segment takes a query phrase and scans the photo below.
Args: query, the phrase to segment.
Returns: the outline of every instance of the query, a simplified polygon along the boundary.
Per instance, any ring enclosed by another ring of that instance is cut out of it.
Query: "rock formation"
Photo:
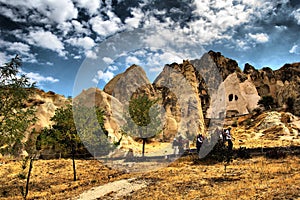
[[[297,115],[300,115],[300,93],[299,89],[300,81],[300,63],[295,63],[293,64],[286,64],[278,70],[273,70],[267,67],[260,69],[262,70],[257,70],[252,66],[248,64],[245,65],[244,72],[252,82],[253,82],[257,89],[258,93],[261,97],[266,96],[273,96],[274,100],[278,107],[293,107],[287,110]]]
[[[147,94],[149,96],[155,96],[155,92],[153,87],[146,75],[145,71],[139,66],[135,65],[130,66],[125,72],[116,76],[110,81],[107,84],[104,88],[104,92],[105,92],[111,95],[117,99],[122,103],[128,103],[130,99],[134,94],[141,93]]]
[[[260,98],[256,90],[255,86],[240,69],[236,61],[224,57],[221,53],[210,51],[201,58],[202,59],[192,61],[197,70],[200,82],[199,86],[200,96],[202,101],[205,118],[220,118],[238,115],[247,114],[257,107],[257,103]]]
[[[200,96],[198,91],[198,87],[199,83],[196,75],[196,71],[193,65],[189,61],[185,61],[181,64],[174,63],[170,65],[166,65],[163,70],[156,79],[153,84],[157,92],[162,100],[162,103],[166,112],[166,123],[164,132],[164,136],[168,139],[177,135],[178,133],[187,138],[192,140],[195,135],[200,132],[204,132],[205,128]]]
[[[165,141],[169,141],[174,137],[180,134],[186,138],[192,140],[197,133],[205,131],[207,127],[204,122],[206,118],[219,118],[237,116],[250,113],[255,109],[260,98],[264,96],[272,96],[280,109],[294,113],[292,114],[300,115],[300,63],[288,64],[277,70],[273,70],[266,67],[258,70],[249,64],[245,64],[243,73],[235,60],[224,57],[221,53],[210,51],[198,59],[189,61],[185,60],[182,64],[174,63],[165,66],[153,83],[149,81],[144,70],[140,66],[134,65],[130,67],[123,73],[117,75],[107,83],[103,90],[92,88],[83,91],[81,94],[74,98],[74,101],[78,100],[88,106],[100,106],[105,112],[105,127],[108,131],[111,138],[115,141],[121,137],[119,130],[122,125],[124,106],[129,104],[129,99],[139,94],[145,94],[152,99],[159,99],[159,103],[164,109],[165,121],[163,134],[159,139]],[[39,120],[36,125],[36,130],[41,130],[42,128],[51,124],[50,119],[54,114],[56,108],[64,106],[69,100],[61,96],[50,92],[46,93],[39,90],[33,99],[29,100],[29,103],[37,105],[37,116]],[[127,137],[122,142],[123,146],[135,144],[132,138]]]
[[[51,120],[50,119],[54,116],[55,112],[56,109],[64,106],[68,103],[70,103],[70,100],[69,100],[63,96],[50,91],[46,93],[44,91],[37,89],[33,96],[28,100],[28,105],[34,105],[36,108],[36,114],[37,120],[34,126],[35,130],[39,132],[42,128],[47,127],[51,124]]]
[[[235,72],[229,75],[228,76],[220,86],[219,88],[222,88],[223,92],[218,92],[219,96],[225,94],[225,98],[226,116],[229,117],[239,115],[248,114],[254,109],[257,107],[257,102],[258,102],[260,98],[254,85],[251,81],[247,80],[243,82],[240,81],[236,72]]]

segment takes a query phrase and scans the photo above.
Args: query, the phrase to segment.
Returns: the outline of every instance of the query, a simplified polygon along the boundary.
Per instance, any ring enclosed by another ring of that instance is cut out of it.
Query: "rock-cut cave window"
[[[239,100],[238,99],[238,96],[236,94],[235,96],[235,101]]]
[[[228,97],[230,102],[231,101],[233,100],[233,94],[230,94]]]

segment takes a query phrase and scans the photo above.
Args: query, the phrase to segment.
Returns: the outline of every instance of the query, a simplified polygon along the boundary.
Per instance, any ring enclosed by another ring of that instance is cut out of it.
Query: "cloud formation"
[[[116,37],[120,33],[133,32],[144,29],[144,34],[132,34],[130,41],[141,41],[144,48],[154,49],[151,56],[149,52],[139,51],[146,54],[149,58],[141,58],[138,54],[138,49],[132,49],[133,54],[124,53],[128,58],[123,60],[126,65],[139,64],[153,74],[162,69],[164,64],[184,59],[191,59],[198,58],[210,49],[227,53],[226,56],[231,57],[235,56],[243,62],[259,60],[269,55],[267,49],[272,49],[272,56],[278,55],[282,57],[284,50],[284,55],[292,60],[296,59],[299,41],[297,33],[300,28],[300,2],[284,0],[275,1],[265,0],[201,0],[150,1],[146,0],[138,1],[120,0],[116,1],[88,0],[0,0],[0,45],[1,52],[0,61],[7,61],[16,53],[20,54],[24,62],[42,66],[47,65],[58,71],[61,66],[56,66],[56,60],[46,60],[53,57],[61,62],[67,60],[77,63],[86,58],[92,59],[96,62],[98,58],[97,45],[103,43],[108,39]],[[105,80],[117,72],[113,70],[108,70],[95,75]],[[109,65],[114,64],[111,55],[107,55],[100,59]],[[129,47],[121,47],[117,44],[111,44],[118,51]],[[257,48],[264,49],[264,54],[258,52]],[[121,53],[112,50],[110,54]],[[153,53],[157,50],[162,50],[158,53]]]
[[[102,80],[107,83],[109,81],[114,77],[114,73],[108,70],[109,71],[104,72],[101,70],[100,69],[97,73],[97,74],[93,80],[92,81],[97,84],[98,84],[99,81]]]
[[[40,30],[36,31],[31,31],[29,34],[26,39],[29,44],[44,48],[49,49],[58,53],[58,55],[63,57],[66,56],[66,52],[64,49],[64,45],[57,36],[52,33],[48,31]]]
[[[293,54],[297,54],[300,55],[300,49],[298,45],[293,45],[291,49],[290,48],[289,53]]]
[[[263,33],[259,33],[253,34],[249,33],[249,37],[253,40],[258,43],[264,43],[269,41],[269,36],[267,34]]]

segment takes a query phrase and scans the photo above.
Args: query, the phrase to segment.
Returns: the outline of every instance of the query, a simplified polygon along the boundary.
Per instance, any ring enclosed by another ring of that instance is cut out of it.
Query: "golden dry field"
[[[73,176],[72,171],[72,163],[70,159],[45,160],[39,160],[35,161],[30,182],[30,187],[29,194],[27,199],[74,199],[84,191],[96,186],[104,185],[109,182],[124,179],[134,178],[137,180],[142,181],[148,186],[141,189],[118,197],[117,199],[295,199],[300,198],[300,156],[289,156],[283,159],[268,159],[261,156],[243,160],[241,159],[236,159],[228,165],[225,174],[224,163],[211,163],[197,160],[194,156],[186,156],[179,159],[172,163],[168,166],[155,171],[141,173],[131,173],[129,174],[105,167],[98,160],[76,160],[78,179],[76,182],[72,181]],[[20,162],[6,159],[2,159],[0,169],[0,199],[21,199],[20,186],[25,184],[25,180],[20,181],[18,174],[20,171]],[[111,192],[98,199],[113,199],[115,192]]]

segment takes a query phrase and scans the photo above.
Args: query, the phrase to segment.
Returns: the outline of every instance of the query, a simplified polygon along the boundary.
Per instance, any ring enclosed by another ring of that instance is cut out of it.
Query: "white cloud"
[[[300,56],[300,49],[298,45],[293,45],[293,46],[289,51],[289,53],[294,54],[299,54]]]
[[[118,70],[118,67],[114,65],[110,65],[108,68],[109,71],[114,71]]]
[[[75,55],[77,56],[72,57],[77,60],[77,59],[81,59],[81,56],[79,55]]]
[[[7,50],[14,52],[18,52],[22,54],[28,54],[28,53],[30,50],[30,46],[26,44],[19,42],[15,42],[13,43],[12,43],[8,46]]]
[[[112,59],[108,57],[104,57],[103,60],[106,64],[110,64],[113,63],[113,59]]]
[[[201,56],[206,45],[208,45],[226,40],[226,41],[230,41],[236,33],[236,28],[250,24],[254,18],[255,19],[259,18],[274,8],[270,4],[262,1],[251,1],[249,2],[241,0],[241,2],[237,3],[232,0],[217,0],[215,1],[193,1],[192,5],[193,9],[192,13],[194,17],[189,21],[185,21],[186,24],[183,28],[181,21],[174,21],[170,18],[164,18],[164,22],[159,21],[151,12],[144,12],[143,23],[145,28],[148,28],[145,37],[142,41],[147,45],[160,49],[176,51],[185,57],[192,59]],[[245,43],[256,41],[261,43],[267,42],[269,38],[266,34],[262,34],[258,35],[252,35],[251,40],[245,40]],[[174,8],[172,12],[178,12]],[[243,47],[250,46],[245,44],[244,43]]]
[[[82,25],[79,21],[75,20],[71,20],[73,21],[71,22],[73,26],[76,33],[83,33],[88,35],[90,34],[90,30],[86,28],[83,27],[83,23]],[[88,25],[87,23],[84,25]]]
[[[57,36],[48,31],[39,30],[37,31],[31,31],[27,37],[27,42],[33,45],[45,48],[57,52],[60,56],[64,57],[66,54],[66,52],[64,50],[64,46]]]
[[[279,31],[283,31],[288,29],[287,26],[286,26],[280,25],[282,26],[275,26],[275,28]]]
[[[298,10],[293,11],[291,15],[294,17],[297,22],[298,25],[300,25],[300,9],[296,9]]]
[[[7,1],[3,0],[0,2],[2,2],[11,6],[14,6],[22,9],[33,10],[33,16],[36,16],[37,12],[34,12],[35,10],[40,13],[47,17],[52,21],[56,22],[57,23],[61,23],[74,18],[77,18],[78,14],[78,12],[73,3],[71,0],[19,0]],[[40,22],[41,18],[34,18]],[[24,12],[21,13],[24,14]],[[43,21],[46,22],[48,21]]]
[[[139,59],[137,57],[133,56],[129,56],[125,59],[127,60],[125,61],[127,66],[130,66],[134,64],[136,65],[140,65],[141,63]]]
[[[25,18],[21,16],[17,13],[11,9],[9,8],[3,7],[5,6],[0,6],[0,13],[5,16],[11,19],[16,22],[26,22],[26,19]],[[23,11],[18,11],[21,12]]]
[[[31,73],[27,73],[27,76],[33,81],[38,83],[45,82],[54,83],[59,82],[59,80],[55,78],[48,76],[47,77],[43,76],[38,73],[29,72]]]
[[[131,27],[136,28],[138,28],[140,23],[144,16],[144,14],[141,9],[137,8],[132,8],[131,10],[131,14],[134,16],[130,18],[129,17],[125,19],[125,23]]]
[[[22,61],[32,63],[37,63],[36,54],[34,54],[30,53],[30,46],[24,43],[20,42],[11,42],[5,41],[0,39],[0,45],[1,47],[6,49],[6,51],[11,52],[12,56],[6,58],[9,59],[14,55],[19,54],[22,59]]]
[[[250,48],[249,44],[247,44],[249,43],[243,40],[238,40],[240,39],[236,40],[236,45],[241,49],[246,50]]]
[[[108,20],[103,20],[101,17],[97,16],[92,18],[89,22],[91,25],[93,30],[98,34],[105,37],[113,34],[123,29],[124,28],[122,25],[121,21],[113,12],[109,11],[105,14],[107,14],[109,18]]]
[[[91,15],[95,14],[100,7],[100,1],[98,0],[76,0],[76,3],[77,1],[79,7],[84,8],[86,8],[89,12]]]
[[[87,28],[85,28],[90,26],[86,23],[81,24],[80,22],[76,20],[72,20],[72,21],[63,22],[58,24],[56,27],[61,31],[63,36],[67,36],[67,34],[73,34],[73,35],[82,37],[82,35],[90,35],[90,30]],[[85,25],[86,27],[83,26]]]
[[[97,55],[96,52],[92,51],[93,50],[89,50],[85,51],[85,54],[87,58],[96,59],[97,59]]]
[[[150,72],[161,72],[163,68],[166,64],[171,64],[175,62],[177,63],[181,63],[183,59],[178,55],[176,55],[176,53],[167,52],[159,53],[155,52],[157,53],[148,53],[144,65],[145,63],[145,69]]]
[[[35,8],[46,16],[50,19],[58,23],[61,23],[74,18],[77,18],[78,12],[73,3],[71,0],[39,0],[31,1],[27,0],[30,1],[27,3],[31,3],[31,6]]]
[[[260,33],[254,34],[249,33],[248,36],[252,39],[258,43],[265,43],[269,41],[269,37],[268,35],[264,33]]]
[[[102,80],[107,83],[108,82],[114,77],[114,73],[113,73],[110,71],[102,72],[104,71],[100,70],[96,73],[98,74],[94,77],[93,82],[98,83],[100,79],[101,80]]]
[[[21,42],[13,42],[5,41],[1,39],[0,40],[0,45],[2,48],[6,48],[6,50],[16,54],[16,53],[25,55],[29,54],[30,48],[30,46]]]
[[[58,23],[57,28],[62,31],[62,35],[65,36],[70,32],[71,32],[73,28],[72,23],[68,22],[63,22],[59,24]]]
[[[7,54],[3,52],[0,52],[0,66],[4,65],[3,64],[8,62],[9,61],[8,58]]]
[[[55,77],[48,76],[44,76],[38,73],[32,72],[25,72],[22,70],[20,70],[20,74],[24,74],[29,78],[31,82],[36,82],[38,86],[41,86],[44,82],[51,83],[55,83],[59,82],[59,79],[53,78]]]
[[[95,43],[93,39],[89,37],[85,36],[87,37],[81,38],[71,38],[65,41],[74,46],[85,48],[83,49],[88,50],[92,49],[95,45]]]

